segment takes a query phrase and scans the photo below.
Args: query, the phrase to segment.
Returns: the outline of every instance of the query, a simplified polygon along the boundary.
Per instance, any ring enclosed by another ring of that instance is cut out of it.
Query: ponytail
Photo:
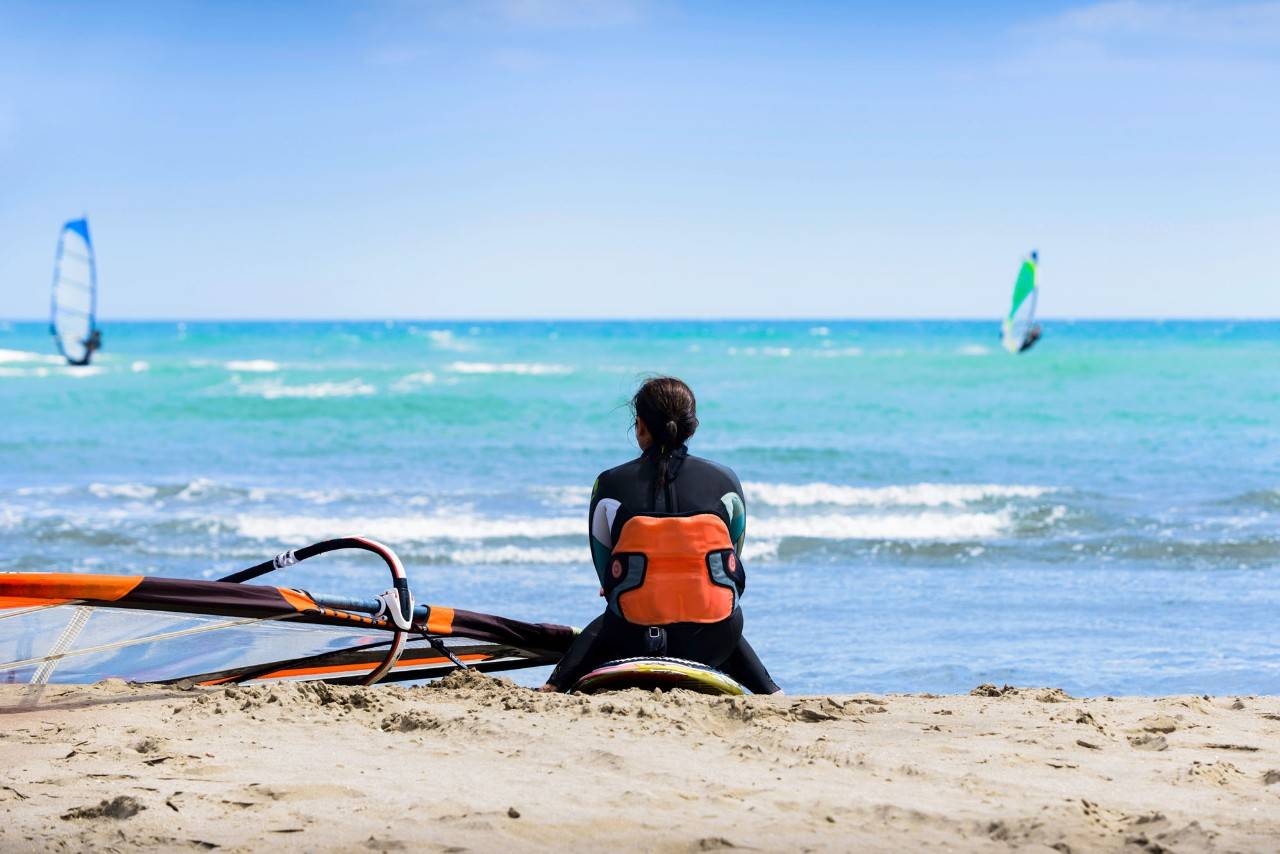
[[[642,384],[631,400],[633,416],[644,423],[657,447],[658,478],[655,482],[655,489],[661,489],[677,474],[670,466],[673,453],[681,449],[696,431],[699,423],[696,413],[696,398],[687,384],[675,377],[660,376],[649,379]]]

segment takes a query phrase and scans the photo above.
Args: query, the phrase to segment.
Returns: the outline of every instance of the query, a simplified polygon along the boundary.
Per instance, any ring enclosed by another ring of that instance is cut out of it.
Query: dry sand
[[[633,691],[591,698],[540,694],[470,672],[427,687],[365,689],[293,684],[189,691],[118,682],[47,688],[35,708],[19,686],[0,687],[0,851],[67,849],[393,850],[599,850],[704,851],[731,847],[764,850],[1274,851],[1280,849],[1280,697],[1070,698],[1055,689],[987,690],[988,696],[887,696],[715,698]]]

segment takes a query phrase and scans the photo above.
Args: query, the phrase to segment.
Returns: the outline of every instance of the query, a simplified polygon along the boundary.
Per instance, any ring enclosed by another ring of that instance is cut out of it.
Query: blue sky
[[[99,250],[103,317],[987,317],[1002,311],[1021,254],[1034,245],[1042,251],[1043,313],[1061,316],[1280,316],[1280,3],[1144,0],[1092,3],[727,3],[666,0],[350,0],[328,3],[6,3],[0,5],[0,317],[43,317],[58,224],[87,210]]]

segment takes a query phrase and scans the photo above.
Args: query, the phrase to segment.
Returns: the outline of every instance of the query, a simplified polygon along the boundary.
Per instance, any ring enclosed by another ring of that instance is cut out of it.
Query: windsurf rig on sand
[[[527,622],[448,607],[415,604],[403,566],[392,550],[374,540],[352,536],[307,545],[215,581],[132,575],[24,572],[0,573],[0,683],[87,683],[113,677],[143,682],[212,685],[281,680],[319,680],[340,684],[364,684],[430,678],[464,667],[489,672],[556,664],[576,635],[569,626]],[[314,594],[301,589],[247,583],[321,555],[342,550],[361,550],[379,556],[390,573],[393,585],[380,595],[366,599]]]

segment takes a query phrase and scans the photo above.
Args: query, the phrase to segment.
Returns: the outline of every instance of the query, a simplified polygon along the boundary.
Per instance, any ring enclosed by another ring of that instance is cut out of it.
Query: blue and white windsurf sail
[[[62,227],[57,246],[51,296],[51,332],[62,355],[73,365],[87,365],[98,346],[99,336],[96,325],[97,284],[94,251],[91,243],[87,218],[67,221]]]

